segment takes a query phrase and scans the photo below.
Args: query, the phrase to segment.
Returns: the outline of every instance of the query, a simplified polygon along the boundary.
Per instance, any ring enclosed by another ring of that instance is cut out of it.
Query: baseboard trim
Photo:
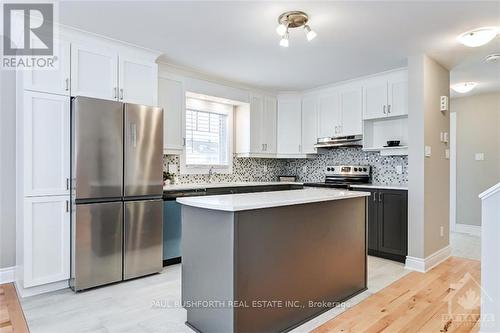
[[[0,268],[0,284],[9,283],[14,281],[15,279],[15,270],[16,270],[15,266],[11,266],[13,267]]]
[[[22,281],[16,281],[16,290],[19,297],[23,298],[59,290],[64,289],[69,289],[69,280],[65,280],[42,285],[26,288],[22,287]]]
[[[464,233],[469,234],[476,236],[481,236],[481,226],[474,225],[460,224],[455,224],[454,232],[460,233]]]
[[[449,245],[432,254],[424,259],[415,257],[408,256],[406,257],[405,268],[411,270],[424,273],[428,271],[441,263],[450,257],[451,253],[451,249]]]

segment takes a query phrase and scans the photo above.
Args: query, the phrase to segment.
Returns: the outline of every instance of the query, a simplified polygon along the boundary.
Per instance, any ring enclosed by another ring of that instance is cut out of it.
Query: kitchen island
[[[178,198],[178,202],[182,204],[182,254],[182,302],[187,311],[187,324],[200,332],[275,332],[288,330],[366,289],[366,197],[370,193],[327,189],[303,189],[287,191]]]

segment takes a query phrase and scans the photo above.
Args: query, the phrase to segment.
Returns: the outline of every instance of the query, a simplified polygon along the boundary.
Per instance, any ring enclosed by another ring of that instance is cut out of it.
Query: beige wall
[[[423,55],[408,57],[409,81],[409,244],[408,248],[409,256],[423,259],[449,245],[449,181],[450,175],[449,160],[445,158],[445,151],[448,147],[440,141],[440,132],[449,132],[450,126],[449,112],[441,113],[439,109],[441,95],[449,96],[449,71],[427,56]],[[432,146],[432,157],[424,157],[424,146]],[[443,227],[443,236],[439,233]]]
[[[452,99],[450,108],[452,112],[456,112],[457,117],[456,166],[456,224],[481,225],[481,218],[480,201],[477,195],[500,181],[500,92],[461,97]],[[484,153],[484,161],[475,161],[475,153]]]
[[[15,265],[15,239],[16,222],[15,197],[16,193],[15,188],[15,177],[16,173],[15,168],[15,72],[11,71],[1,71],[0,76],[0,176],[0,268],[10,267]]]

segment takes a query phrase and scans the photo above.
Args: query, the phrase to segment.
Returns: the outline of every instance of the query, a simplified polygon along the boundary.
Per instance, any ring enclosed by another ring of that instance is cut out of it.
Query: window
[[[226,104],[205,99],[201,99],[189,97],[189,93],[186,99],[185,130],[186,140],[185,149],[181,166],[181,173],[207,173],[210,168],[214,168],[217,172],[228,173],[232,172],[232,119],[233,105]]]

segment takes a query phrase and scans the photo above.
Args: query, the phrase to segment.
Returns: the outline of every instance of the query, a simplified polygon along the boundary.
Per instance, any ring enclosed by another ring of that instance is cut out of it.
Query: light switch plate
[[[304,174],[307,174],[307,166],[303,166],[303,169],[302,170]]]
[[[478,161],[483,161],[484,159],[484,153],[476,153],[475,156],[475,160]]]
[[[443,142],[448,143],[449,141],[449,136],[448,132],[444,132],[444,138]]]
[[[446,159],[450,159],[450,149],[446,149],[445,152],[445,157]]]
[[[441,96],[440,99],[440,111],[443,112],[448,111],[448,108],[449,100],[448,96]]]
[[[425,157],[431,157],[432,153],[432,149],[431,146],[425,146]]]

